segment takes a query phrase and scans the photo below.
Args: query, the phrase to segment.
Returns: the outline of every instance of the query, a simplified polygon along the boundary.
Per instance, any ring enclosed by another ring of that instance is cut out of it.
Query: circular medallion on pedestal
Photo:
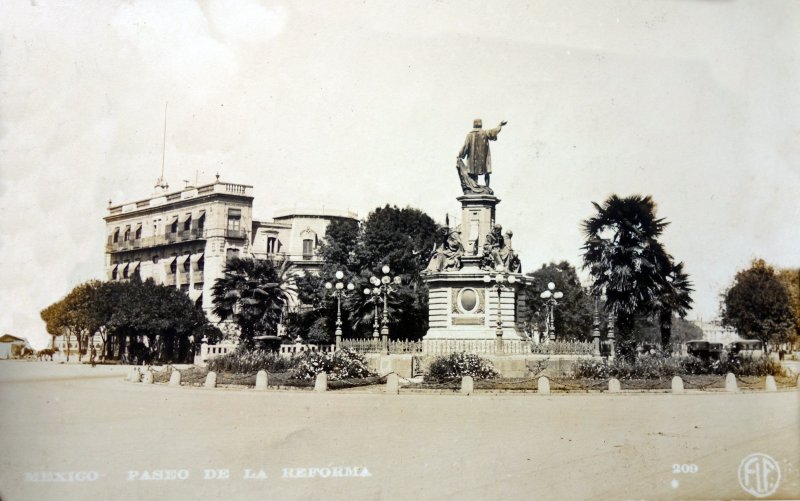
[[[473,288],[466,287],[468,288],[463,288],[458,292],[456,304],[460,312],[467,314],[476,313],[480,307],[480,297],[477,291]]]

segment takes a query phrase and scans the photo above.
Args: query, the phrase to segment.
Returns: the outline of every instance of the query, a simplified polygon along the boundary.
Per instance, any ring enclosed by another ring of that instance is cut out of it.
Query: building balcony
[[[190,272],[181,271],[178,275],[178,283],[181,285],[188,285],[191,273]]]
[[[176,282],[176,275],[174,274],[167,274],[165,278],[164,285],[171,286],[175,286]]]
[[[204,282],[204,271],[202,270],[195,270],[192,274],[193,283],[195,283],[195,284]]]
[[[268,259],[280,262],[280,261],[287,260],[292,263],[303,264],[318,264],[323,262],[323,258],[321,256],[314,254],[301,253],[297,254],[293,254],[282,252],[277,252],[257,253],[256,251],[255,256],[261,259]]]
[[[247,232],[242,229],[225,229],[225,237],[232,239],[245,239],[247,236]]]
[[[125,241],[121,240],[113,242],[111,237],[108,238],[106,249],[107,253],[123,252],[132,250],[149,248],[173,244],[179,242],[186,242],[206,239],[206,229],[192,229],[187,231],[182,231],[173,233],[169,232],[164,234]]]

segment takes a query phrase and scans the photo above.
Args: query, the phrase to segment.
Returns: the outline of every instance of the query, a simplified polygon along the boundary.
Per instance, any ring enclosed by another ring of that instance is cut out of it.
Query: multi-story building
[[[723,326],[720,320],[714,319],[710,321],[705,321],[701,318],[691,322],[703,331],[703,340],[716,343],[722,343],[726,345],[732,342],[740,339],[735,329],[731,327]]]
[[[106,257],[107,280],[125,280],[137,276],[142,279],[153,278],[156,282],[182,289],[211,319],[212,297],[211,289],[216,279],[222,276],[226,260],[234,256],[251,256],[262,259],[271,257],[288,259],[300,272],[316,272],[322,265],[317,249],[328,225],[334,219],[358,220],[356,213],[339,211],[283,211],[271,222],[254,220],[252,213],[253,186],[223,182],[218,179],[214,183],[168,192],[164,189],[150,197],[133,202],[109,206],[105,219],[107,236]]]

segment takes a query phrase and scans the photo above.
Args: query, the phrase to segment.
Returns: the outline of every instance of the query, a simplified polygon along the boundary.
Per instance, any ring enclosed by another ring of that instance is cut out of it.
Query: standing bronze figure
[[[495,141],[503,126],[508,122],[502,121],[497,128],[486,130],[482,130],[482,119],[475,119],[473,125],[473,130],[468,133],[464,145],[458,155],[458,159],[467,159],[467,173],[470,179],[476,183],[479,175],[484,175],[485,182],[485,186],[489,186],[490,182],[491,166],[491,157],[489,145],[489,141]]]

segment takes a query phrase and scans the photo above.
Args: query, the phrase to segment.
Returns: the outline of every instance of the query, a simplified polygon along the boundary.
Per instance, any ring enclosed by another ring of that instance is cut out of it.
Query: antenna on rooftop
[[[165,143],[167,123],[167,112],[168,102],[165,102],[164,126],[163,130],[162,147],[162,158],[161,175],[157,180],[154,188],[157,193],[159,189],[163,192],[166,192],[168,190],[169,186],[164,177],[165,159]]]

